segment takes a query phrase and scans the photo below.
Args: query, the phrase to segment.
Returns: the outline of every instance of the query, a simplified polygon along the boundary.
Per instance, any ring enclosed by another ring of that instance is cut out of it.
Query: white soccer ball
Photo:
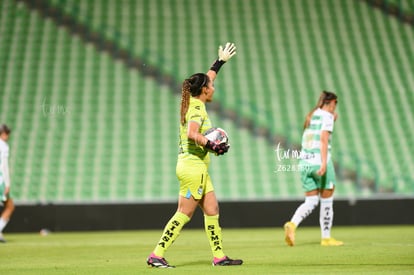
[[[228,146],[229,140],[228,136],[226,132],[226,131],[220,128],[215,127],[208,129],[203,135],[211,142],[212,142],[216,144],[227,144]]]

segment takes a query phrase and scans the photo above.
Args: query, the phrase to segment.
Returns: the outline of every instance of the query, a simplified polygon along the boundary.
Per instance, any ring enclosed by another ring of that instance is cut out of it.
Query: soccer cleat
[[[230,259],[230,258],[226,256],[224,257],[219,259],[215,258],[212,263],[214,267],[215,266],[225,266],[238,265],[242,265],[243,261],[240,259]]]
[[[156,257],[154,254],[151,254],[147,259],[147,263],[150,267],[163,268],[175,268],[175,266],[173,266],[169,265],[165,258]]]
[[[339,241],[331,237],[332,238],[323,238],[321,241],[321,246],[342,246],[344,243],[341,241]]]
[[[0,243],[6,243],[6,240],[4,238],[2,233],[0,233]]]
[[[284,224],[285,236],[285,242],[290,246],[294,246],[295,240],[295,235],[296,225],[292,222],[287,222]]]

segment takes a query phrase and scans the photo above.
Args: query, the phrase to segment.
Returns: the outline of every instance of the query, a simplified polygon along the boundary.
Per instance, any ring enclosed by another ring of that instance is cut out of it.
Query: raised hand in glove
[[[218,73],[222,65],[225,63],[236,54],[236,47],[234,44],[234,43],[227,42],[224,48],[223,47],[222,45],[219,46],[218,53],[218,58],[212,65],[210,69],[211,70],[216,72],[217,73]]]
[[[236,54],[236,47],[234,44],[234,43],[227,42],[224,48],[220,44],[218,51],[218,60],[221,61],[227,62],[228,60]]]

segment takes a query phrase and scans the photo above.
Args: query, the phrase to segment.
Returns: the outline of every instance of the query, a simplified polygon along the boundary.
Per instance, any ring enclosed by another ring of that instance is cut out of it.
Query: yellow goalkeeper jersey
[[[188,123],[191,122],[195,122],[200,125],[199,132],[203,133],[212,127],[211,122],[206,111],[205,104],[200,100],[196,98],[190,97],[190,101],[188,110],[186,114],[186,122],[184,125],[180,125],[179,150],[179,154],[178,159],[193,160],[199,161],[201,159],[208,165],[209,161],[210,161],[208,152],[203,146],[196,144],[194,140],[189,139],[187,135]]]

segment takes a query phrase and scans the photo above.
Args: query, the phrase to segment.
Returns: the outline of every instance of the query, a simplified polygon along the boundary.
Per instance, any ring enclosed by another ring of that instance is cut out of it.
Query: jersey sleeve
[[[200,125],[202,125],[204,119],[203,112],[203,107],[197,104],[196,105],[190,106],[190,108],[187,113],[187,121],[190,122],[190,121],[198,123]]]
[[[321,131],[324,131],[333,132],[334,126],[334,116],[332,115],[333,114],[327,113],[323,115],[322,120]]]
[[[8,148],[7,144],[2,144],[0,147],[0,163],[1,163],[0,167],[3,179],[7,187],[10,186],[10,177],[8,161],[9,155],[9,146]]]
[[[9,146],[8,148],[7,144],[2,143],[0,146],[0,158],[3,159],[8,159],[9,155]]]

